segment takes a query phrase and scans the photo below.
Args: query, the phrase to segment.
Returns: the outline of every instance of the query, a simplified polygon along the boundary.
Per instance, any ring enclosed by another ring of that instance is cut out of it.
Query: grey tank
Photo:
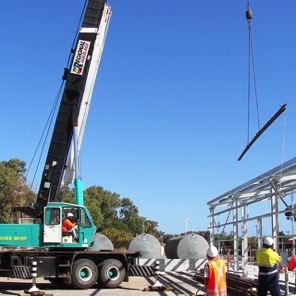
[[[91,246],[90,250],[95,250],[97,251],[102,250],[114,250],[114,248],[113,244],[105,235],[98,233],[96,233],[94,237],[92,247]]]
[[[141,252],[142,254],[141,259],[157,259],[161,257],[161,249],[162,249],[159,241],[152,235],[143,233],[143,234],[138,235],[128,243],[128,250],[135,252]]]
[[[168,259],[206,259],[206,253],[209,246],[208,242],[201,236],[197,234],[189,234],[181,236],[174,237],[167,241],[165,248],[165,254]]]

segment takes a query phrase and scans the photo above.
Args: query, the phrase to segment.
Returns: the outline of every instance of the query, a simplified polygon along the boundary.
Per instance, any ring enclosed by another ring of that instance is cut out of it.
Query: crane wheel
[[[98,284],[106,288],[117,288],[124,281],[126,274],[126,270],[122,262],[116,259],[107,259],[100,264],[98,268]]]
[[[98,276],[98,270],[96,264],[92,261],[88,259],[80,259],[73,263],[72,274],[71,276],[72,280],[72,284],[76,287],[82,289],[87,289],[91,287],[96,283]]]

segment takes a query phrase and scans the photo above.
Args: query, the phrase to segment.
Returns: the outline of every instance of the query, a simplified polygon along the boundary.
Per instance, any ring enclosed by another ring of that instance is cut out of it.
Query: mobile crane
[[[47,278],[51,282],[60,284],[69,283],[81,289],[86,289],[92,286],[97,282],[103,287],[112,288],[118,287],[123,281],[128,281],[130,265],[133,265],[139,255],[137,252],[109,250],[101,250],[96,241],[96,227],[89,211],[84,205],[83,198],[82,182],[78,175],[78,153],[98,68],[105,41],[111,14],[111,7],[106,4],[106,0],[89,0],[86,7],[80,31],[77,38],[75,47],[72,51],[72,59],[69,69],[66,69],[63,77],[65,81],[64,88],[43,172],[36,203],[32,206],[22,207],[15,209],[27,217],[19,219],[18,224],[0,224],[0,277],[9,277],[26,279],[31,277],[32,262],[37,263],[37,277]],[[62,181],[67,161],[70,165],[75,164],[75,204],[57,202],[57,197]],[[62,235],[62,223],[68,213],[72,214],[79,220],[77,242],[71,235]],[[74,146],[74,161],[69,157],[72,143]]]

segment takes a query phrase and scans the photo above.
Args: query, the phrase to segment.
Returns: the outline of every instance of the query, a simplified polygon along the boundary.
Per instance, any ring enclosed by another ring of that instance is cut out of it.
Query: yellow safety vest
[[[265,248],[263,247],[262,249],[257,251],[256,254],[256,259],[259,269],[259,274],[262,275],[270,275],[276,273],[277,273],[277,263],[281,263],[282,259],[277,253],[270,248]]]

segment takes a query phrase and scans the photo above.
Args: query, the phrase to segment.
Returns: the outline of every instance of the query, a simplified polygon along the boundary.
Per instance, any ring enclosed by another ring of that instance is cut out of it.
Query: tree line
[[[124,248],[130,240],[132,240],[136,235],[144,233],[150,234],[159,240],[161,244],[165,244],[169,239],[179,234],[167,234],[158,229],[158,222],[139,215],[139,210],[129,197],[125,197],[121,198],[120,194],[109,191],[100,186],[92,186],[84,190],[84,204],[89,210],[92,216],[98,232],[107,236],[113,243],[115,248]],[[13,209],[16,207],[22,207],[27,205],[36,201],[36,194],[32,189],[26,178],[26,162],[15,158],[7,161],[0,162],[0,223],[17,223],[17,218]],[[233,233],[228,233],[223,232],[215,235],[215,245],[219,246],[221,250],[233,249]],[[57,202],[62,202],[75,203],[75,190],[68,187],[62,187],[59,192],[58,198]],[[248,242],[251,249],[257,249],[257,237],[249,237]],[[208,231],[193,231],[203,237],[209,242],[210,240],[210,232]],[[286,244],[287,238],[282,238],[281,242]],[[279,233],[284,237],[284,232]],[[194,232],[187,232],[189,234]]]
[[[127,242],[134,238],[137,235],[143,233],[151,234],[161,241],[165,240],[164,233],[156,228],[159,226],[157,221],[150,220],[140,215],[138,207],[134,204],[130,198],[126,197],[121,198],[119,194],[106,190],[100,186],[92,186],[84,190],[84,204],[89,210],[92,216],[98,232],[107,236],[112,242],[115,248],[120,248],[126,246]],[[3,223],[16,223],[16,215],[12,208],[25,206],[36,201],[36,194],[31,190],[26,178],[26,162],[15,158],[7,161],[0,162],[0,216]],[[75,203],[75,190],[68,187],[62,187],[59,192],[57,201],[62,202]]]

